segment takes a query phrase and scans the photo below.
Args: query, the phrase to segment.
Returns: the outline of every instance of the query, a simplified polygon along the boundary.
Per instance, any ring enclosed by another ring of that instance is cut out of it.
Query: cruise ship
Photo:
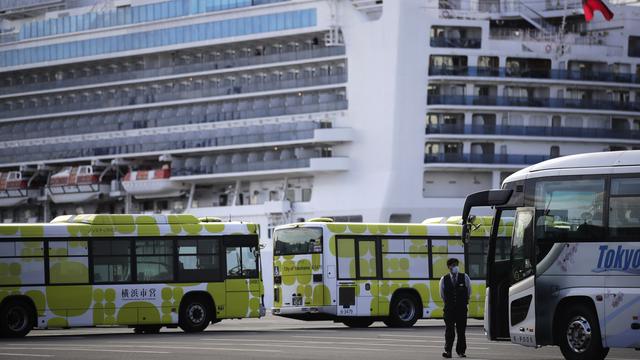
[[[640,149],[640,9],[631,1],[607,2],[615,16],[608,22],[599,12],[587,23],[579,0],[0,0],[0,222],[45,222],[59,215],[79,213],[183,213],[258,222],[267,248],[272,229],[277,225],[317,217],[331,217],[338,221],[417,222],[429,217],[459,215],[466,194],[499,186],[504,178],[517,170],[549,158],[585,152]]]

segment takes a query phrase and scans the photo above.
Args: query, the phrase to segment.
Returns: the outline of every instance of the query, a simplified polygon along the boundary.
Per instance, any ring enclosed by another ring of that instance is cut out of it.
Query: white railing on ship
[[[437,0],[439,10],[455,10],[475,12],[500,14],[503,13],[521,13],[523,7],[520,0],[515,0],[499,1],[501,0],[487,1],[472,0],[466,1],[459,1]],[[572,9],[581,8],[582,4],[581,0],[547,0],[542,6],[529,5],[529,7],[536,11],[547,11],[564,10],[566,1],[566,9]]]

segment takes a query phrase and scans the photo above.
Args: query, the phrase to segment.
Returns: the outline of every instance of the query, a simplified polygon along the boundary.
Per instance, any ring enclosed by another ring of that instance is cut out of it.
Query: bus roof
[[[59,216],[52,220],[51,223],[66,223],[94,225],[118,225],[141,224],[197,224],[201,222],[199,219],[192,215],[187,214],[167,215],[152,215],[130,214],[116,214],[112,215],[104,214],[84,214],[80,215],[69,215]]]
[[[83,214],[81,215],[66,215],[57,217],[49,223],[14,223],[0,224],[0,238],[25,237],[43,237],[88,236],[86,237],[123,235],[132,236],[157,236],[162,235],[185,236],[189,235],[193,236],[210,235],[259,234],[259,227],[256,223],[236,222],[223,222],[219,219],[211,217],[199,218],[189,214],[172,214],[168,215],[156,214],[152,215],[136,214]]]
[[[640,167],[640,150],[632,150],[628,151],[621,151],[607,152],[589,153],[565,156],[549,160],[530,166],[519,171],[506,178],[504,182],[509,182],[521,180],[531,177],[537,177],[539,173],[547,171],[557,171],[552,175],[563,175],[562,170],[566,171],[566,175],[570,175],[579,170],[583,171],[588,170],[593,173],[598,173],[598,170],[605,171],[609,168],[634,167]]]
[[[390,235],[428,235],[443,235],[447,234],[452,235],[459,236],[462,228],[460,215],[450,217],[441,217],[425,219],[422,223],[370,223],[348,222],[334,222],[328,218],[323,220],[319,219],[314,219],[310,221],[277,226],[275,230],[302,227],[323,227],[334,233],[341,234],[367,234]],[[478,236],[483,236],[488,234],[489,228],[492,224],[492,216],[478,216],[473,218],[473,224],[477,225],[473,235]],[[510,220],[501,221],[501,227],[512,227],[512,219]]]

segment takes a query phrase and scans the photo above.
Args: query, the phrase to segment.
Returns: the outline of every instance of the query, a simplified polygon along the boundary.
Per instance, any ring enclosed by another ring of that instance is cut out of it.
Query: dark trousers
[[[445,308],[444,314],[445,326],[445,351],[451,354],[456,334],[457,333],[458,338],[456,346],[456,353],[463,354],[466,352],[466,339],[465,334],[467,322],[467,310],[466,306],[463,308]]]

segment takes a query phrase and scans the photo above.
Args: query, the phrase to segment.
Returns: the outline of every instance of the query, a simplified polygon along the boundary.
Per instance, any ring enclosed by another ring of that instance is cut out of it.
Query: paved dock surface
[[[268,316],[262,319],[226,320],[211,326],[203,333],[186,334],[177,329],[164,329],[158,334],[134,334],[130,328],[96,328],[57,330],[34,330],[25,339],[0,339],[0,360],[9,359],[160,359],[183,360],[208,359],[312,359],[331,360],[335,359],[366,360],[441,359],[444,327],[441,320],[421,320],[412,329],[389,329],[379,322],[366,329],[352,329],[329,321],[317,322],[305,322]],[[507,343],[499,343],[486,341],[479,321],[471,321],[472,325],[467,330],[469,359],[517,359],[530,360],[562,359],[558,347],[532,349]],[[611,360],[640,360],[640,352],[629,349],[619,350],[613,349],[607,358]]]

